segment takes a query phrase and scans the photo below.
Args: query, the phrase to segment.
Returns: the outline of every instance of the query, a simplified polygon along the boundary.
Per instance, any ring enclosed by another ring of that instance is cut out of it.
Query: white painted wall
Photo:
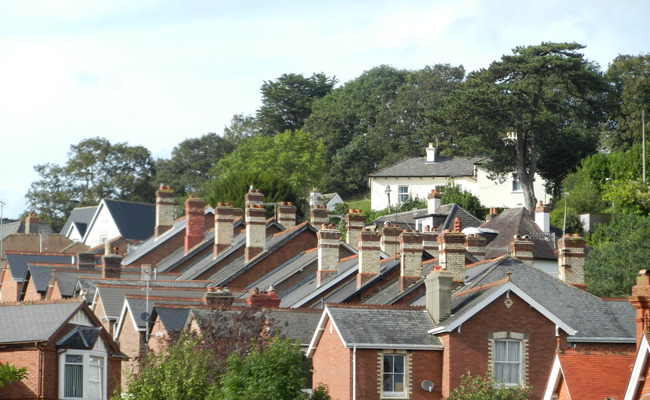
[[[513,179],[510,173],[503,182],[496,180],[489,180],[487,171],[483,169],[479,168],[477,174],[477,195],[482,204],[487,207],[492,207],[515,208],[525,206],[524,194],[523,190],[517,191],[512,190]],[[546,204],[548,203],[548,196],[545,192],[544,181],[540,176],[536,174],[534,182],[534,190],[537,200],[542,201]]]
[[[463,177],[452,179],[444,177],[437,177],[433,178],[427,177],[421,178],[370,178],[371,209],[376,210],[380,210],[388,207],[388,197],[386,193],[386,187],[390,186],[391,191],[390,196],[390,206],[395,206],[399,204],[399,187],[404,186],[408,187],[408,194],[413,198],[417,197],[425,201],[429,193],[438,186],[446,186],[449,182],[453,181],[455,185],[462,187],[462,189],[475,193],[477,181],[470,177]]]
[[[102,203],[99,208],[94,220],[90,224],[83,243],[91,247],[97,246],[102,244],[106,241],[114,238],[120,235],[120,233],[111,215],[106,206]]]

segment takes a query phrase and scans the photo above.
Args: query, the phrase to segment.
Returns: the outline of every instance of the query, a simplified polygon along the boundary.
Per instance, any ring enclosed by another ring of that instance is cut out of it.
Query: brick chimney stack
[[[528,265],[533,266],[535,245],[532,241],[528,235],[521,236],[519,235],[515,235],[514,240],[509,245],[509,252],[511,256],[518,259],[524,263]]]
[[[577,234],[572,235],[568,234],[558,240],[558,278],[569,284],[580,286],[584,286],[585,245],[586,246],[585,240]]]
[[[115,254],[105,254],[102,258],[102,277],[106,278],[121,279],[121,263],[122,259],[119,255]]]
[[[544,205],[542,201],[540,201],[535,209],[535,222],[544,233],[551,233],[550,226],[550,217],[551,207],[547,205]]]
[[[235,211],[232,206],[232,203],[218,203],[214,210],[215,214],[215,235],[213,256],[216,257],[223,251],[231,246],[234,234],[233,229],[233,224],[235,217]]]
[[[650,333],[650,270],[640,270],[636,279],[636,285],[632,287],[632,291],[631,295],[628,299],[635,308],[636,310],[636,316],[635,320],[636,324],[636,336],[637,350],[641,343],[643,336]]]
[[[465,235],[459,232],[450,232],[446,229],[444,233],[439,234],[438,239],[439,252],[438,257],[442,269],[450,273],[455,281],[463,282],[465,277]]]
[[[357,234],[357,240],[359,253],[358,262],[357,288],[361,287],[364,283],[378,275],[380,271],[380,235],[363,228],[363,230]]]
[[[323,205],[319,205],[317,204],[313,206],[310,212],[310,222],[312,226],[316,229],[320,229],[323,224],[329,224],[329,210]]]
[[[267,292],[262,292],[260,293],[258,289],[254,288],[249,296],[246,300],[249,307],[270,308],[279,308],[281,300],[277,294],[272,288]]]
[[[246,237],[245,262],[247,263],[263,252],[266,239],[266,211],[263,207],[264,195],[258,191],[251,190],[245,195],[246,205],[245,217],[246,223]]]
[[[39,231],[39,226],[40,222],[36,215],[32,213],[31,213],[26,217],[25,221],[24,232],[27,234],[37,234]]]
[[[399,283],[401,291],[405,290],[422,277],[422,258],[423,246],[422,237],[414,232],[404,232],[399,235],[400,251],[400,279]]]
[[[467,251],[479,260],[483,260],[486,256],[486,238],[477,234],[471,234],[466,236],[465,247]]]
[[[88,271],[93,271],[95,267],[95,255],[92,253],[77,253],[77,269],[81,271],[81,270]]]
[[[424,228],[421,234],[423,242],[423,250],[428,252],[430,254],[435,258],[438,258],[438,232],[432,231],[431,227],[427,225]]]
[[[435,214],[435,213],[440,206],[441,204],[441,197],[440,193],[436,190],[434,188],[427,196],[427,210],[428,214]]]
[[[358,209],[349,209],[349,210],[345,217],[346,227],[347,233],[346,240],[349,245],[357,249],[358,245],[357,241],[358,239],[358,233],[364,228],[365,224],[365,215]]]
[[[486,215],[486,221],[488,221],[494,218],[498,215],[497,209],[493,207],[489,210],[487,217]]]
[[[229,306],[233,304],[234,300],[234,296],[228,288],[214,287],[208,287],[203,299],[204,304],[211,306]]]
[[[205,218],[204,210],[205,208],[205,202],[203,199],[190,197],[185,201],[186,217],[186,224],[184,246],[185,255],[194,247],[204,240]]]
[[[395,255],[399,253],[399,236],[402,230],[394,226],[385,226],[382,230],[382,234],[380,240],[380,244],[381,250],[389,256]]]
[[[330,277],[338,273],[339,263],[339,247],[341,234],[334,224],[323,224],[317,233],[318,245],[318,259],[317,282],[317,286],[319,286]]]
[[[277,219],[278,223],[282,225],[287,230],[295,227],[296,223],[296,217],[297,207],[291,202],[281,202],[277,209]]]
[[[168,186],[164,188],[162,184],[156,192],[156,214],[155,229],[154,234],[156,238],[172,228],[175,215],[175,206],[174,191]]]
[[[425,303],[426,301],[426,308],[434,322],[438,324],[447,319],[451,314],[451,292],[453,276],[449,273],[444,271],[433,271],[425,278],[426,294]]]

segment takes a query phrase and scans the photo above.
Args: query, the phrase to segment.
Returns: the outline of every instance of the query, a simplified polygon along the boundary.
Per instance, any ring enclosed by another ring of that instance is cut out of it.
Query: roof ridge
[[[0,307],[11,306],[20,306],[37,305],[58,304],[73,303],[77,303],[82,304],[83,302],[81,298],[70,298],[68,299],[58,299],[54,300],[50,299],[46,300],[41,300],[19,301],[8,301],[0,302]]]
[[[497,281],[490,283],[473,287],[463,291],[456,292],[457,296],[463,296],[471,294],[504,284],[510,281],[510,275],[508,272],[507,276]]]
[[[392,305],[368,304],[346,303],[326,303],[325,306],[331,308],[361,309],[374,309],[397,310],[424,310],[427,308],[424,306]]]

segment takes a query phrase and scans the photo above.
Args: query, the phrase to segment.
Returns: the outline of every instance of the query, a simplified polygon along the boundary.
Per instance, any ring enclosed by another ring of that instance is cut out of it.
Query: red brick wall
[[[510,293],[511,306],[507,308],[505,293],[463,324],[459,333],[456,329],[444,340],[448,342],[445,351],[445,372],[448,373],[443,388],[443,395],[448,396],[449,392],[459,385],[461,378],[467,371],[471,371],[474,375],[487,373],[488,368],[488,357],[489,353],[488,334],[507,331],[528,334],[529,339],[528,380],[527,384],[533,388],[533,399],[540,399],[543,393],[552,364],[557,344],[557,340],[555,336],[555,324],[531,307],[523,300],[514,294]],[[562,332],[563,337],[567,335]]]
[[[326,325],[317,348],[314,353],[312,358],[314,374],[313,375],[313,383],[316,388],[321,383],[326,385],[333,400],[351,399],[352,350],[345,348],[331,322],[328,322]]]
[[[239,290],[243,289],[250,284],[273,270],[300,252],[316,247],[317,243],[317,239],[315,234],[309,230],[305,230],[290,240],[255,264],[254,267],[243,273],[227,284],[233,290]]]
[[[144,264],[156,265],[165,257],[184,245],[184,238],[185,232],[183,229],[181,232],[177,233],[163,243],[159,245],[146,254],[135,260],[136,261],[128,266],[132,267],[139,267]],[[171,273],[175,271],[167,271]]]
[[[122,389],[127,387],[126,383],[129,376],[134,375],[138,370],[140,360],[138,358],[144,354],[144,337],[136,328],[132,322],[131,318],[127,316],[124,320],[123,324],[119,333],[118,340],[121,352],[125,354],[129,357],[129,360],[122,363]]]
[[[9,269],[5,269],[3,275],[2,281],[0,289],[0,299],[4,302],[13,301],[17,301],[18,291],[16,282],[12,279],[12,275]]]
[[[37,292],[34,283],[33,279],[29,279],[25,292],[23,300],[26,301],[34,301],[41,300],[43,299],[41,294]]]

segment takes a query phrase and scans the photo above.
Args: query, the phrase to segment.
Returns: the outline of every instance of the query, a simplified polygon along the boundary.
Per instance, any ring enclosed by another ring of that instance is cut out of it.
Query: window
[[[488,368],[494,377],[495,381],[506,386],[528,385],[528,351],[529,335],[524,333],[510,332],[505,332],[497,332],[488,334],[488,342],[491,355],[491,361]]]
[[[519,174],[513,173],[512,176],[512,191],[522,191],[523,189],[521,185],[520,179],[518,175]]]
[[[398,201],[401,203],[406,202],[409,198],[409,193],[408,186],[398,186]]]
[[[405,355],[401,354],[383,354],[383,395],[389,397],[400,397],[405,396]]]
[[[76,351],[69,351],[61,355],[61,361],[63,369],[60,391],[62,399],[81,399],[102,400],[106,399],[105,376],[105,356],[96,352],[92,352],[97,354],[91,354],[90,352]]]
[[[516,340],[496,340],[495,342],[494,355],[494,375],[495,381],[504,383],[507,387],[521,384],[521,342]]]

